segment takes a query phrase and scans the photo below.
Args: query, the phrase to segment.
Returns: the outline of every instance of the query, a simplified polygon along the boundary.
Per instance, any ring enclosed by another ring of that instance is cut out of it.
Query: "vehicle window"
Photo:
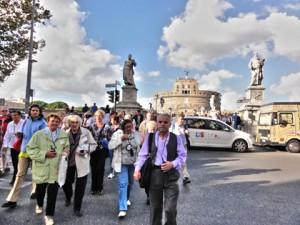
[[[291,113],[280,113],[280,117],[279,119],[281,124],[284,120],[285,122],[286,120],[287,124],[293,124],[293,114]]]
[[[259,117],[259,125],[265,125],[270,126],[272,121],[272,114],[270,113],[261,113]]]
[[[224,130],[225,127],[224,127],[222,123],[216,121],[210,120],[206,122],[208,122],[208,129],[213,130]]]
[[[185,124],[188,128],[199,129],[205,129],[205,120],[199,119],[187,119]]]

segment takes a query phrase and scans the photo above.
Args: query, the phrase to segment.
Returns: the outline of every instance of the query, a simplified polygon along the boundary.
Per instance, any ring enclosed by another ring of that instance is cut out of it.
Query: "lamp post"
[[[33,41],[34,23],[34,18],[35,4],[35,0],[32,1],[31,16],[31,22],[30,33],[29,52],[28,59],[27,78],[26,86],[25,103],[25,112],[27,112],[29,107],[30,100],[31,94],[32,96],[31,81],[32,67],[33,59],[32,61],[33,47]]]

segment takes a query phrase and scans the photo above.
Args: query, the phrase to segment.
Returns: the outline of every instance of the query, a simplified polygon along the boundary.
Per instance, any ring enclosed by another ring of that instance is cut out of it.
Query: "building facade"
[[[173,87],[173,91],[160,92],[155,94],[154,101],[154,106],[157,112],[162,113],[169,113],[174,114],[183,113],[186,115],[195,115],[193,114],[203,115],[213,109],[213,105],[215,108],[215,110],[220,110],[221,106],[221,94],[215,91],[199,90],[199,86],[197,80],[186,76],[187,77],[177,79]]]

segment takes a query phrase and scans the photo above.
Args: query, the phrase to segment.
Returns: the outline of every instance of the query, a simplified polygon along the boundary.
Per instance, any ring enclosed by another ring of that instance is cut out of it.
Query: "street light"
[[[32,59],[33,49],[33,41],[34,23],[34,16],[35,4],[35,0],[32,1],[31,16],[31,23],[30,34],[29,51],[28,60],[27,79],[26,85],[25,102],[25,112],[27,112],[29,107],[30,100],[31,94],[32,96],[31,82],[32,64],[35,60]]]

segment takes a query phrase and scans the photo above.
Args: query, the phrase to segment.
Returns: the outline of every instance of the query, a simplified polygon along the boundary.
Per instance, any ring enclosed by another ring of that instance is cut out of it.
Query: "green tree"
[[[69,107],[67,103],[60,101],[56,101],[58,102],[53,102],[48,104],[47,109],[64,109]]]
[[[43,102],[45,101],[36,100],[32,102],[31,105],[33,104],[37,104],[38,105],[42,108],[44,109],[47,108],[48,104],[49,103]]]
[[[17,67],[20,61],[24,60],[28,55],[29,51],[29,47],[30,37],[29,39],[31,17],[32,7],[32,0],[0,0],[0,82],[4,82],[5,78],[11,76],[13,72]],[[50,12],[40,5],[39,0],[36,0],[35,8],[34,19],[35,24],[45,24],[47,20],[51,17]],[[33,53],[35,53],[46,45],[44,40],[34,40],[33,45]]]

